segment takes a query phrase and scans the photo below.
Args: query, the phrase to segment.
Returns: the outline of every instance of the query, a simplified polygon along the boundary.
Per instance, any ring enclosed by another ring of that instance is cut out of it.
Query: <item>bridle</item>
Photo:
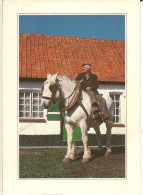
[[[51,97],[43,96],[42,95],[42,99],[44,99],[52,101],[54,103],[57,101],[54,99],[55,95],[59,88],[59,84],[57,80],[56,83],[51,83],[49,87],[50,91],[51,91],[52,95]],[[44,84],[42,87],[42,92],[44,89]]]

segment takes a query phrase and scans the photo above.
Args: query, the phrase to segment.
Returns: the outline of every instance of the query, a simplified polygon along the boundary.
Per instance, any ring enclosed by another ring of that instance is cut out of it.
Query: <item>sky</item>
[[[19,32],[28,33],[53,35],[68,36],[84,37],[91,38],[107,39],[116,40],[125,40],[125,15],[20,15],[19,18]]]

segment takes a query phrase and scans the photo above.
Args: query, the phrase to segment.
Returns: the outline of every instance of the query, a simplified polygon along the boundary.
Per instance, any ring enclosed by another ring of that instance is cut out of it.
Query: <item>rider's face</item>
[[[88,73],[90,71],[90,67],[85,65],[85,66],[82,67],[82,69],[84,73]]]

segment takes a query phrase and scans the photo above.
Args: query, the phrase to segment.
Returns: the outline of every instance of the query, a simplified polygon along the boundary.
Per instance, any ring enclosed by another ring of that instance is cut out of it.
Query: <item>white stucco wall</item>
[[[26,122],[19,122],[19,134],[22,135],[45,135],[60,134],[60,121],[47,121],[46,123],[42,123]],[[121,123],[125,125],[126,125],[126,99],[125,86],[123,85],[113,85],[109,84],[107,85],[100,85],[98,91],[102,94],[104,93],[109,94],[110,92],[114,92],[122,94],[121,95],[120,101],[121,105]],[[37,82],[31,81],[20,81],[19,85],[19,89],[22,90],[30,89],[31,90],[41,90],[41,89],[43,82],[41,82],[35,81]],[[112,134],[126,134],[126,128],[124,127],[113,127],[112,132]],[[103,123],[100,127],[102,135],[106,133],[106,128],[104,124]],[[92,127],[88,133],[95,133]],[[47,110],[44,111],[45,118],[46,118]]]
[[[22,135],[59,135],[60,133],[60,121],[47,121],[47,123],[32,123],[34,122],[30,123],[25,122],[23,123],[19,123],[19,134]],[[126,134],[126,130],[125,127],[113,127],[112,130],[112,134]],[[106,134],[106,128],[105,124],[102,124],[100,127],[101,134]],[[88,134],[95,134],[95,132],[93,128],[91,128],[88,132]]]

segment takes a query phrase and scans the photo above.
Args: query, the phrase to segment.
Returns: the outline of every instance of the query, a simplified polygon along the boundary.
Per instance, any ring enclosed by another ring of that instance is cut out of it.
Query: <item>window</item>
[[[38,92],[32,92],[26,91],[28,92],[20,91],[19,96],[19,117],[22,118],[33,118],[35,119],[44,118],[44,110],[41,106],[41,99],[42,93]]]
[[[120,94],[110,94],[110,96],[112,99],[114,103],[114,123],[120,123],[121,122],[120,118],[121,120],[120,112],[121,114],[120,101]]]

